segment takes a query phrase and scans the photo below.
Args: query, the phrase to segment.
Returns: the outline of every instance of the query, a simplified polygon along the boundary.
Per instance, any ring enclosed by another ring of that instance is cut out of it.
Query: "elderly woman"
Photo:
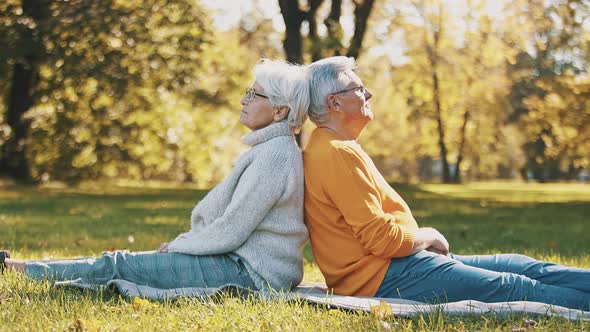
[[[269,286],[275,289],[288,289],[299,284],[303,276],[301,247],[309,236],[303,221],[303,168],[301,152],[293,137],[306,119],[309,102],[309,90],[304,68],[279,61],[263,60],[254,67],[255,82],[241,100],[240,122],[251,130],[241,141],[251,148],[240,157],[228,177],[208,193],[194,208],[191,215],[191,230],[180,235],[156,251],[131,253],[124,251],[103,254],[99,259],[89,258],[36,261],[20,261],[10,258],[10,251],[0,251],[0,267],[24,272],[31,278],[47,278],[51,280],[67,280],[78,279],[87,284],[100,285],[114,279],[123,279],[142,285],[167,289],[185,287],[216,287],[232,284],[252,289],[261,289]]]

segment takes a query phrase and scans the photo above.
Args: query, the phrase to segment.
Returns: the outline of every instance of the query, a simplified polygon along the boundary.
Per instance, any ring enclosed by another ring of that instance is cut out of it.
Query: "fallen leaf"
[[[376,316],[376,317],[381,319],[392,315],[392,307],[383,300],[380,300],[380,301],[379,305],[375,306],[371,306],[370,309],[371,313]]]
[[[133,308],[137,311],[143,309],[149,308],[149,307],[151,304],[148,300],[137,297],[134,297],[132,303]]]
[[[67,330],[70,332],[83,332],[85,328],[85,325],[83,320],[79,319],[75,319],[72,323],[68,324]]]
[[[512,328],[511,332],[524,332],[527,330],[535,329],[536,327],[537,322],[533,320],[529,320],[525,319],[523,321],[522,327],[516,327]]]
[[[141,309],[142,306],[148,306],[150,303],[150,301],[138,297],[134,297],[133,299],[132,306],[133,304],[133,309],[137,310]]]
[[[381,325],[384,330],[388,331],[392,330],[392,329],[391,325],[387,322],[383,321],[380,321]]]
[[[530,328],[534,329],[537,323],[537,322],[533,320],[529,320],[525,319],[523,321],[523,327],[528,329]]]

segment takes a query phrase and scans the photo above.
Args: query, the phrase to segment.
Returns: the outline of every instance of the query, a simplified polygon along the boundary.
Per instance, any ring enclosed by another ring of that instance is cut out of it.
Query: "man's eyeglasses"
[[[368,91],[363,85],[359,86],[343,90],[333,93],[332,94],[332,95],[346,93],[352,91],[358,91],[362,93],[364,95],[366,95]]]
[[[268,97],[264,95],[257,93],[253,88],[249,88],[251,89],[246,90],[246,95],[248,102],[251,102],[255,97],[256,96],[268,99]]]

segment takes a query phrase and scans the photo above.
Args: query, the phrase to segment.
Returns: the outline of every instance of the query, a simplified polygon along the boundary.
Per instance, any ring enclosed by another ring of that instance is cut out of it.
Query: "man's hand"
[[[160,253],[167,253],[168,251],[168,243],[162,243],[159,248],[158,251]]]
[[[449,244],[445,237],[439,232],[436,229],[428,227],[423,227],[415,231],[414,236],[415,236],[414,245],[411,254],[414,254],[420,251],[425,250],[431,251],[440,254],[444,255],[448,254],[449,250]]]
[[[429,247],[424,250],[432,252],[439,254],[440,255],[445,255],[445,257],[448,253],[448,251],[442,251],[437,249],[433,247]]]

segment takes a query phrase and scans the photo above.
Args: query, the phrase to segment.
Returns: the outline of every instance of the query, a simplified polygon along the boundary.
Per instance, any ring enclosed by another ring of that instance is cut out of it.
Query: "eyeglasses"
[[[332,93],[333,95],[338,94],[346,93],[352,91],[357,91],[361,92],[364,95],[366,95],[368,91],[363,85],[359,86],[343,90],[333,93]]]
[[[253,88],[249,88],[251,89],[246,90],[246,94],[245,95],[247,98],[248,102],[251,102],[255,97],[256,96],[261,97],[267,99],[268,99],[268,97],[264,95],[257,93]]]

